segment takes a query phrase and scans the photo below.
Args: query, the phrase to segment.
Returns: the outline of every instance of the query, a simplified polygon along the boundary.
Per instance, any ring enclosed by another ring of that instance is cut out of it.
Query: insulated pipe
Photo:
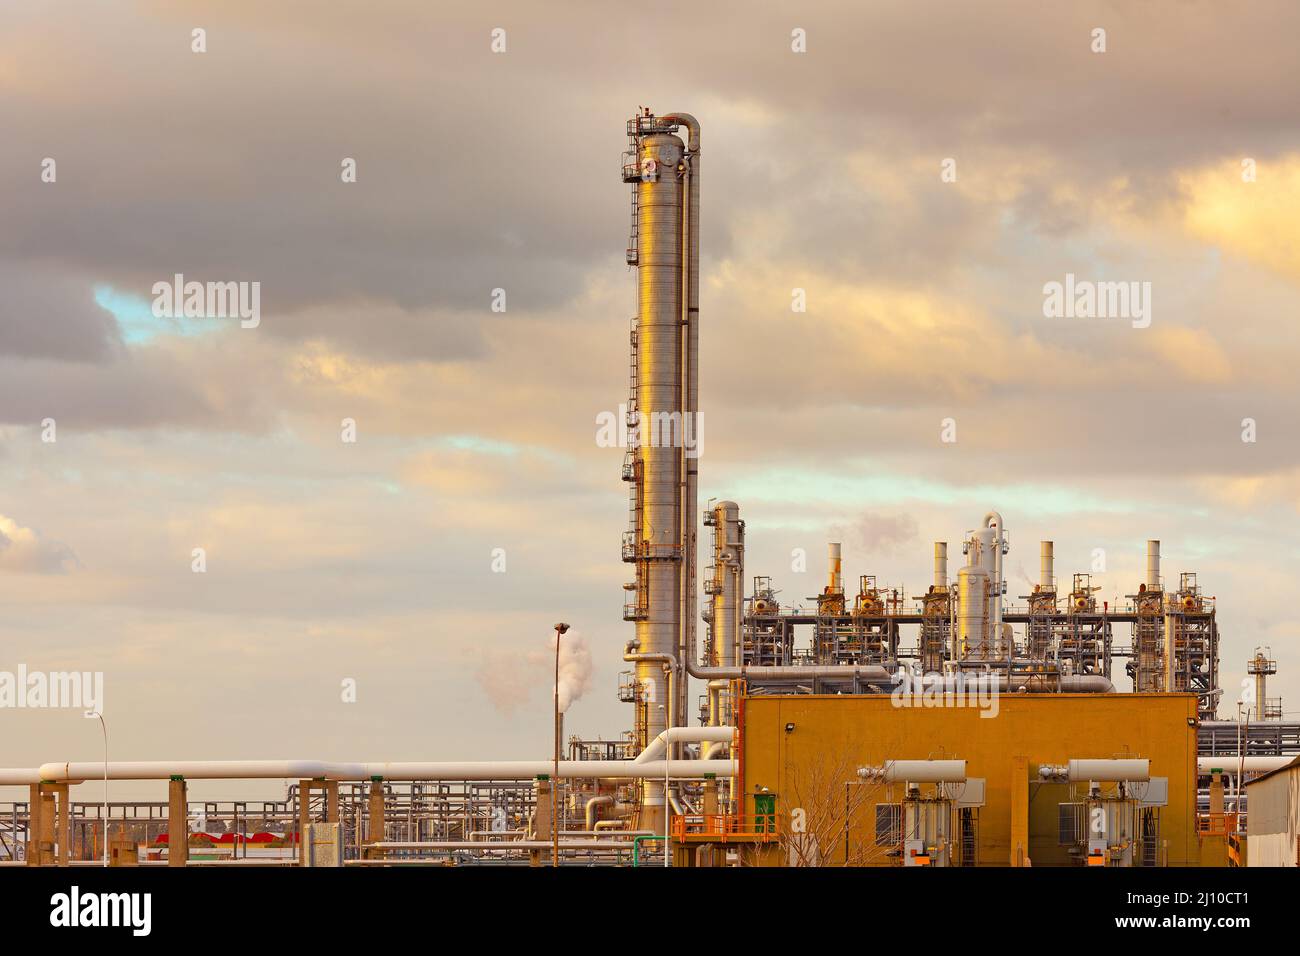
[[[1007,675],[966,671],[958,675],[928,675],[909,679],[911,683],[900,683],[891,679],[891,683],[899,683],[901,694],[920,694],[930,692],[985,693],[1114,693],[1114,684],[1103,675],[1071,675],[1017,674],[1008,679]]]
[[[1018,676],[1011,678],[1010,690],[1014,692],[1023,689],[1028,692],[1043,692],[1058,690],[1062,693],[1115,693],[1115,688],[1110,679],[1102,675],[1062,675],[1054,679],[1055,687],[1041,687],[1042,678],[1034,675]]]
[[[1068,762],[1067,777],[1070,782],[1096,781],[1101,782],[1131,781],[1142,782],[1150,780],[1150,761],[1145,759],[1072,759]]]
[[[178,775],[187,779],[294,779],[367,780],[377,776],[387,780],[526,780],[553,773],[555,766],[552,760],[518,761],[342,763],[317,761],[177,761],[109,762],[108,778],[119,780],[167,780]],[[662,779],[666,775],[681,779],[733,776],[737,771],[734,759],[692,760],[657,760],[641,762],[626,760],[560,761],[560,778]],[[81,782],[104,777],[104,762],[92,762],[48,763],[34,770],[3,770],[0,775],[36,774],[42,782]]]
[[[1202,756],[1197,758],[1198,774],[1208,775],[1216,770],[1226,772],[1240,770],[1246,773],[1264,773],[1287,766],[1295,759],[1295,755],[1253,756],[1240,757],[1234,753],[1230,755]]]
[[[894,673],[880,665],[866,665],[760,666],[745,665],[733,667],[687,667],[688,673],[695,678],[709,680],[725,680],[744,679],[757,682],[790,679],[833,678],[857,679],[864,683],[888,683],[893,681]]]
[[[934,542],[934,590],[946,590],[948,582],[948,569],[947,542]]]
[[[711,726],[709,727],[676,727],[666,730],[656,737],[644,751],[635,758],[634,762],[639,763],[651,760],[662,760],[668,743],[681,742],[719,742],[730,743],[735,739],[736,728],[731,726]]]
[[[641,671],[641,666],[650,663],[659,663],[667,675],[666,684],[667,699],[665,703],[665,731],[674,725],[672,701],[674,700],[680,672],[680,666],[676,657],[667,653],[641,653],[637,651],[638,641],[634,640],[626,645],[623,660],[638,664],[638,675]],[[657,702],[652,688],[652,697],[646,703],[647,711],[651,710],[650,705]]]
[[[857,679],[859,683],[876,686],[893,686],[899,683],[897,672],[880,665],[828,665],[748,666],[731,668],[687,667],[689,675],[702,679],[744,679],[753,683],[787,683],[814,679],[847,680]],[[961,679],[967,689],[995,686],[998,692],[1024,692],[1099,693],[1114,693],[1116,688],[1109,679],[1101,675],[1014,675],[1009,681],[1006,675],[969,675]],[[943,675],[935,687],[957,689],[958,677]],[[997,681],[991,686],[988,681]]]
[[[594,831],[596,826],[595,814],[596,810],[599,806],[613,803],[613,795],[599,795],[588,800],[585,806],[585,817],[586,827],[588,831]]]
[[[1040,591],[1055,591],[1054,566],[1054,543],[1050,541],[1041,541],[1040,546]]]
[[[698,370],[699,366],[699,219],[701,130],[698,120],[687,112],[672,112],[661,117],[664,121],[686,127],[688,134],[682,172],[683,207],[682,236],[683,241],[681,315],[684,334],[682,374],[683,421],[692,420],[697,440],[701,431],[698,418],[699,402]],[[696,651],[696,611],[698,496],[698,456],[687,456],[683,448],[682,462],[684,485],[682,520],[684,558],[682,562],[683,582],[683,633],[679,654],[683,659],[694,660]],[[683,682],[679,702],[681,722],[685,720],[685,687]]]
[[[901,781],[923,783],[965,782],[966,778],[966,760],[895,760],[880,766],[864,767],[857,769],[859,778],[877,780],[889,783]]]

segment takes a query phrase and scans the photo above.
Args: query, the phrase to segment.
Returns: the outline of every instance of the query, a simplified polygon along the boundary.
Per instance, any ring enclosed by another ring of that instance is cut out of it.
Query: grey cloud
[[[70,276],[40,264],[0,261],[0,356],[81,361],[103,361],[112,355],[120,344],[114,319],[95,303],[92,283],[84,276]]]

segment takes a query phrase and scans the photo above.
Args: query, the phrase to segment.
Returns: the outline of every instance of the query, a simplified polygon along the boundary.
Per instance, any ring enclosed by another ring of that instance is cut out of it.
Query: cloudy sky
[[[137,2],[3,2],[0,23],[0,670],[101,670],[116,757],[418,759],[533,756],[549,750],[546,639],[555,620],[571,621],[592,652],[591,689],[570,708],[569,731],[614,737],[631,721],[614,694],[624,640],[619,539],[628,511],[619,449],[597,447],[595,418],[625,400],[634,281],[623,260],[630,197],[618,174],[626,119],[638,105],[693,112],[703,123],[701,386],[706,425],[701,496],[738,499],[749,530],[749,572],[772,574],[790,603],[819,589],[825,540],[843,540],[846,574],[923,591],[933,539],[954,542],[996,506],[1009,527],[1008,591],[1019,596],[1036,575],[1038,539],[1055,539],[1058,576],[1089,570],[1094,549],[1106,550],[1101,598],[1116,602],[1140,581],[1145,539],[1162,539],[1167,580],[1192,570],[1220,606],[1226,717],[1254,647],[1269,644],[1283,671],[1274,688],[1300,714],[1300,618],[1294,581],[1300,515],[1300,405],[1296,385],[1300,292],[1300,15],[1292,3],[734,3]],[[98,757],[99,731],[76,711],[0,711],[0,766]],[[193,280],[260,282],[261,322],[153,317],[151,287],[178,272]],[[1150,327],[1117,318],[1045,318],[1043,285],[1066,277],[1151,284]],[[793,548],[811,554],[807,573],[790,572]],[[806,289],[807,312],[791,311],[792,289]],[[945,418],[956,420],[957,442],[940,441]]]

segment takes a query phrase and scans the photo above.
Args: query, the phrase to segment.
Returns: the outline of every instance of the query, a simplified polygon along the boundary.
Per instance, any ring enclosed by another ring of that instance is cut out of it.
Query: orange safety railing
[[[680,842],[690,841],[701,842],[768,842],[778,839],[776,814],[764,814],[747,816],[728,814],[706,814],[702,815],[678,815],[673,817],[671,830],[674,839]]]
[[[1228,812],[1220,814],[1209,813],[1198,818],[1198,832],[1201,836],[1224,835],[1236,833],[1238,828],[1238,817],[1236,812]]]

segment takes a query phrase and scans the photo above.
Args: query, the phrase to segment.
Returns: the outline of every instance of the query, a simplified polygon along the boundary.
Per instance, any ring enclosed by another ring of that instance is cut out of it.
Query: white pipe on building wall
[[[1071,782],[1097,781],[1102,782],[1129,781],[1142,782],[1150,780],[1150,761],[1145,759],[1070,759],[1067,765],[1067,779]]]
[[[964,782],[966,778],[966,760],[895,760],[882,765],[858,768],[858,777],[865,779],[879,780],[889,783],[901,781],[923,783]]]

